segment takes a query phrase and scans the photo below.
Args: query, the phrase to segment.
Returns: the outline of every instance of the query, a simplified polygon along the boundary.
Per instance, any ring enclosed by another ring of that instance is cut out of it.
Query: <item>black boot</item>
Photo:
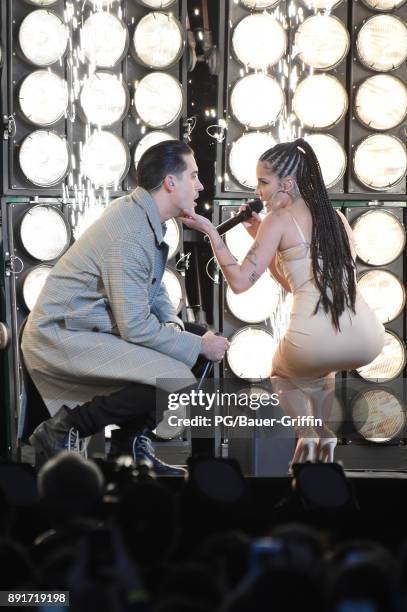
[[[83,449],[79,440],[79,432],[74,426],[70,417],[70,409],[63,405],[53,417],[43,422],[37,427],[29,438],[29,442],[44,459],[48,459],[60,452],[64,450],[72,450],[80,453]]]

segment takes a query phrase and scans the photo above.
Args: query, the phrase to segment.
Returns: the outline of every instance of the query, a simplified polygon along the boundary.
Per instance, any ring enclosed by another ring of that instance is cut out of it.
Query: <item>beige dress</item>
[[[332,324],[330,312],[325,313],[321,305],[316,315],[312,315],[320,295],[314,279],[310,247],[297,221],[292,217],[303,242],[298,245],[278,252],[279,267],[289,283],[293,297],[293,303],[288,327],[284,336],[279,343],[273,358],[272,367],[272,376],[283,378],[317,380],[325,377],[330,373],[343,370],[352,370],[369,363],[380,353],[383,347],[385,330],[358,290],[356,295],[355,314],[347,308],[340,317],[340,332]]]

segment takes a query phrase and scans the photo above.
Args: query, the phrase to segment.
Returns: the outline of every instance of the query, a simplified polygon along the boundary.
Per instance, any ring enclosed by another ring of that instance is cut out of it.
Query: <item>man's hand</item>
[[[230,342],[224,337],[216,335],[211,331],[207,331],[202,337],[202,353],[205,357],[211,361],[218,362],[222,360],[226,351],[230,346]]]

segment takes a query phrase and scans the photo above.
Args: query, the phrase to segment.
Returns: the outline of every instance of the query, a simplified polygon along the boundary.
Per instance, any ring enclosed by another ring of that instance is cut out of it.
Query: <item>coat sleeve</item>
[[[174,322],[179,324],[184,330],[184,325],[181,319],[177,315],[169,297],[165,284],[162,281],[159,290],[155,298],[151,308],[152,313],[156,315],[158,319],[161,323],[170,322]]]
[[[114,318],[121,337],[127,341],[154,349],[181,361],[190,367],[194,364],[202,348],[202,338],[196,335],[185,331],[181,332],[162,325],[155,314],[151,312],[148,289],[150,280],[149,265],[150,258],[140,245],[135,246],[134,242],[124,240],[110,246],[104,254],[102,268],[102,278],[112,314]]]

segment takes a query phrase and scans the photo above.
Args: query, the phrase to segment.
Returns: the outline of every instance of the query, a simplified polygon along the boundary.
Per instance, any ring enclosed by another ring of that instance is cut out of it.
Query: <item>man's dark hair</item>
[[[150,192],[160,188],[166,176],[170,174],[178,175],[185,171],[187,166],[184,156],[193,154],[193,150],[184,142],[177,140],[167,140],[150,147],[142,156],[139,161],[137,168],[137,185]]]

